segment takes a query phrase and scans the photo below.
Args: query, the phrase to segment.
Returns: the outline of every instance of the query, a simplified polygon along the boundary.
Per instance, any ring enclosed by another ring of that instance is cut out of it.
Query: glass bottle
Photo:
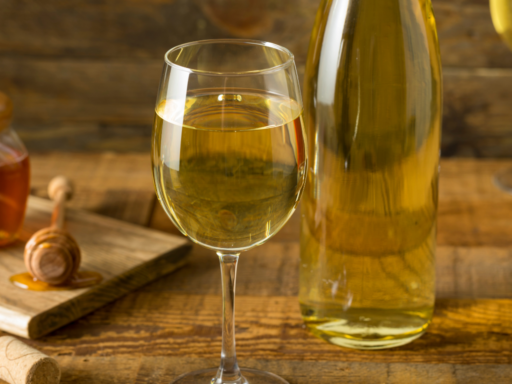
[[[0,246],[8,244],[15,240],[22,226],[29,192],[29,179],[30,175],[29,166],[29,160],[27,151],[20,139],[10,126],[12,115],[12,105],[11,101],[4,93],[0,92]]]
[[[335,344],[358,349],[379,349],[397,346],[410,342],[424,333],[432,318],[435,294],[435,248],[441,115],[441,68],[435,23],[430,0],[322,0],[312,35],[306,68],[304,94],[305,122],[308,132],[310,165],[308,171],[308,182],[302,204],[300,286],[299,298],[305,323],[314,334]]]

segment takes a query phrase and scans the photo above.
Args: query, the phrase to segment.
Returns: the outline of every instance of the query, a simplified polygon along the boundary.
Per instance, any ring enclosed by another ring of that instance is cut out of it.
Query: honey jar
[[[29,192],[29,186],[30,170],[28,152],[18,136],[11,127],[12,111],[13,109],[11,100],[4,93],[0,92],[0,246],[8,244],[15,240],[22,226]]]

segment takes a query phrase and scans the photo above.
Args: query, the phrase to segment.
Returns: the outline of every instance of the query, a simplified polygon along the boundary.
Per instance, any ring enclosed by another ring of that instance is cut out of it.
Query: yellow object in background
[[[506,42],[510,49],[512,49],[512,0],[490,0],[490,6],[493,23],[496,30],[500,35],[502,39]]]

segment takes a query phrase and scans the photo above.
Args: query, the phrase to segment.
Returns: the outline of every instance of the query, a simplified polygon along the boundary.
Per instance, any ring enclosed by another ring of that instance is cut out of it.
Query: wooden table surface
[[[437,273],[437,299],[433,323],[424,336],[408,345],[384,351],[359,351],[341,348],[315,338],[303,326],[298,306],[299,218],[297,212],[285,227],[269,242],[242,255],[239,266],[236,312],[237,349],[241,366],[265,369],[280,375],[292,384],[339,383],[512,383],[512,195],[501,191],[493,184],[493,175],[501,169],[512,168],[512,161],[454,159],[442,161],[438,230]],[[182,372],[218,365],[221,346],[221,296],[218,260],[212,252],[195,246],[189,265],[39,340],[26,342],[59,360],[62,367],[64,384],[165,384]],[[53,175],[63,174],[75,180],[77,190],[72,206],[170,232],[176,232],[156,201],[151,176],[149,154],[51,154],[32,155],[32,194],[46,197],[46,185]]]

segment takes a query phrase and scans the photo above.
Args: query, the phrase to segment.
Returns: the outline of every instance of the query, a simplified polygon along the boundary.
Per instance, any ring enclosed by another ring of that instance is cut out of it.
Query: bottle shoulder
[[[319,71],[333,73],[351,64],[359,67],[359,72],[369,70],[377,75],[383,75],[401,71],[417,71],[428,66],[430,71],[440,74],[439,49],[435,21],[430,1],[419,0],[411,1],[400,1],[402,0],[375,2],[327,0],[321,4],[311,38],[305,78],[313,76]],[[357,71],[352,71],[348,75],[357,76]],[[409,68],[400,68],[401,63]]]

